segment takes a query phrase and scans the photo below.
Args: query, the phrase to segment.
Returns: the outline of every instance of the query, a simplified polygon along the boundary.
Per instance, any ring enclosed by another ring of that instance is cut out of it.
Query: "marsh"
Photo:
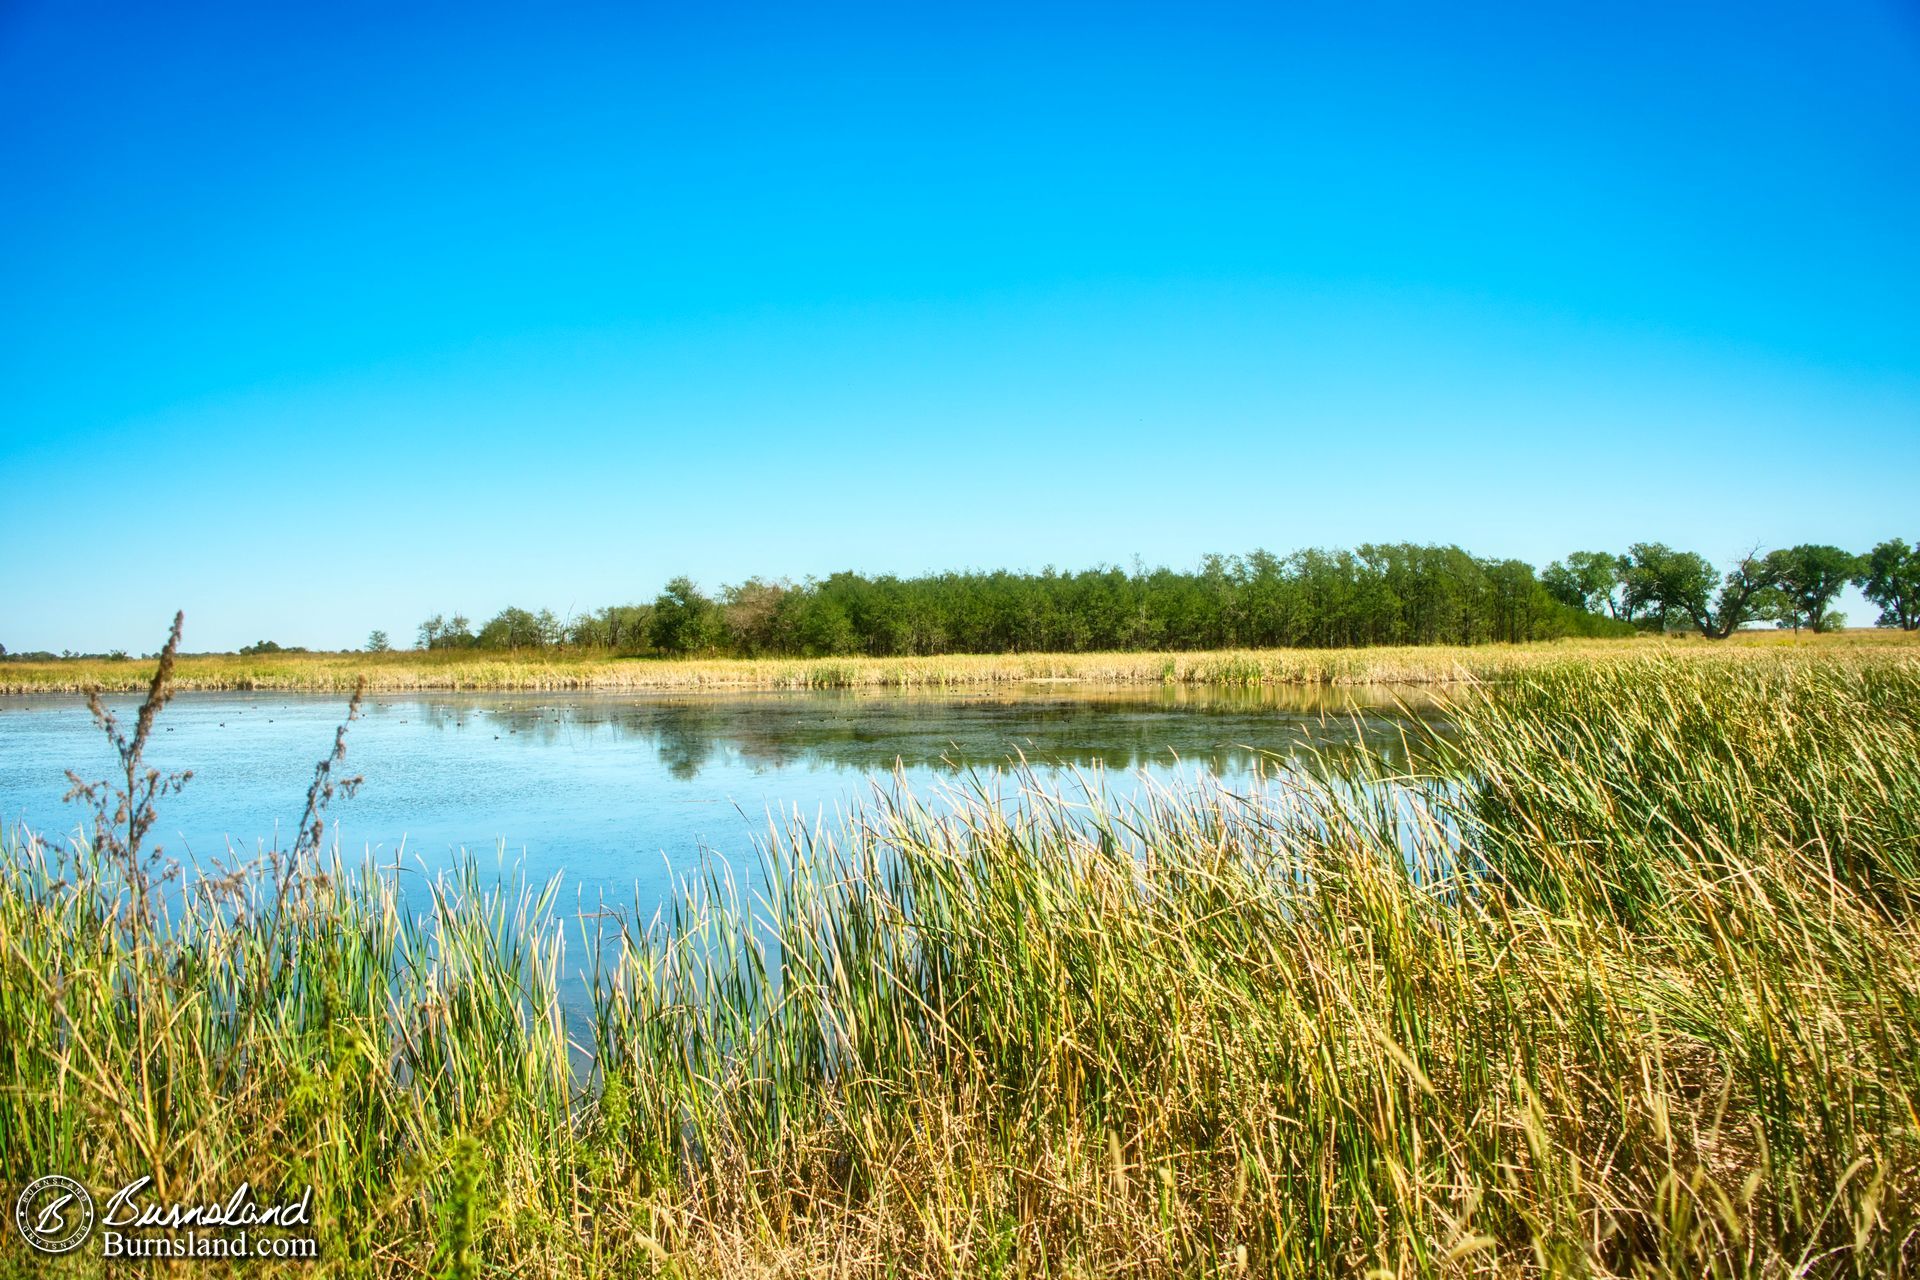
[[[688,861],[703,847],[744,856],[771,816],[831,814],[865,800],[897,767],[917,790],[1024,762],[1045,782],[1075,771],[1103,775],[1123,791],[1140,774],[1165,780],[1197,772],[1232,778],[1364,741],[1392,757],[1404,755],[1403,733],[1432,712],[1432,699],[1418,689],[1378,687],[1089,686],[1036,683],[949,694],[849,690],[700,694],[426,693],[370,697],[349,735],[346,770],[366,776],[366,785],[332,814],[343,855],[406,853],[408,862],[436,868],[461,848],[490,855],[499,848],[536,880],[561,872],[571,885],[632,900],[658,897],[668,884],[668,864]],[[157,768],[194,770],[194,778],[163,810],[154,838],[173,855],[227,859],[287,840],[313,770],[346,706],[335,694],[181,694],[161,717],[151,754]],[[109,767],[109,750],[77,696],[0,698],[0,820],[47,834],[76,833],[84,814],[62,803],[68,767],[89,778]],[[135,703],[129,698],[107,700],[124,713]]]

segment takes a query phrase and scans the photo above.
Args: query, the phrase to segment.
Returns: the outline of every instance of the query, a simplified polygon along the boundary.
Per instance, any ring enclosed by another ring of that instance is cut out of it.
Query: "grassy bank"
[[[1302,788],[1185,788],[1122,805],[1098,796],[1033,794],[1018,812],[979,796],[890,796],[841,832],[775,831],[762,851],[770,897],[748,908],[716,863],[662,919],[572,921],[551,888],[495,887],[469,869],[438,881],[424,917],[404,910],[392,875],[333,865],[215,880],[164,920],[139,911],[122,865],[15,842],[0,879],[0,1177],[11,1186],[52,1169],[112,1187],[150,1171],[170,1197],[313,1183],[327,1268],[380,1275],[1703,1275],[1886,1274],[1920,1265],[1920,928],[1920,668],[1809,659],[1798,653],[1710,664],[1669,657],[1535,669],[1505,690],[1458,690],[1445,779],[1384,776],[1377,762]],[[556,995],[560,973],[592,969],[591,1080],[572,1066]],[[618,944],[595,954],[580,946],[579,929],[618,929]],[[39,1269],[10,1234],[0,1260]]]
[[[1111,683],[1276,684],[1443,684],[1493,679],[1560,661],[1612,661],[1623,657],[1776,654],[1783,649],[1847,659],[1920,656],[1920,633],[1857,631],[1825,635],[1762,632],[1713,643],[1695,638],[1560,641],[1515,645],[1389,647],[1222,652],[963,655],[917,658],[725,659],[612,658],[600,651],[430,652],[182,656],[175,677],[178,688],[194,690],[348,691],[364,679],[373,692],[420,690],[647,690],[962,687],[1041,680]],[[75,659],[0,663],[0,694],[143,690],[152,675],[152,661]]]

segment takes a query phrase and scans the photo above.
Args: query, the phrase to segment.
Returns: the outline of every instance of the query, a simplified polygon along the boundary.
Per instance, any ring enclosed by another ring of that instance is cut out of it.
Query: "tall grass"
[[[846,825],[771,830],[748,892],[713,860],[660,915],[562,916],[555,887],[493,881],[470,864],[414,887],[382,868],[304,861],[203,882],[154,931],[131,931],[115,862],[20,836],[7,852],[0,890],[0,1178],[64,1169],[106,1186],[149,1172],[182,1193],[314,1183],[329,1266],[377,1274],[672,1275],[1847,1275],[1896,1273],[1920,1264],[1920,949],[1913,912],[1920,825],[1920,670],[1910,663],[1840,664],[1784,654],[1762,664],[1661,658],[1530,672],[1509,688],[1462,692],[1434,774],[1398,775],[1364,753],[1237,789],[1201,780],[1128,792],[982,784],[931,797],[886,787]],[[593,993],[574,1047],[561,1012],[562,936]],[[142,1001],[162,1029],[142,1040],[132,1019]]]

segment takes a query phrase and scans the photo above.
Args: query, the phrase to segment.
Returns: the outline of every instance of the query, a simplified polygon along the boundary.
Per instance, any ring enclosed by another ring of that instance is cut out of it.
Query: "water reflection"
[[[1405,765],[1416,720],[1430,722],[1433,701],[1416,690],[1367,688],[1028,687],[953,694],[877,691],[670,695],[424,694],[377,703],[372,713],[412,718],[439,731],[513,737],[551,748],[584,749],[602,741],[627,740],[650,745],[671,777],[690,782],[716,763],[762,770],[818,768],[882,771],[901,765],[947,771],[999,767],[1021,758],[1038,765],[1127,771],[1150,766],[1197,765],[1219,774],[1245,771],[1263,754],[1293,757],[1350,752],[1361,741],[1397,765]]]
[[[1270,756],[1339,755],[1363,740],[1400,767],[1431,704],[1402,689],[1099,687],[1039,684],[949,693],[878,691],[660,694],[404,694],[376,698],[349,734],[347,763],[367,784],[330,814],[341,849],[445,867],[462,848],[520,864],[536,882],[559,872],[586,892],[646,903],[670,892],[670,866],[689,866],[709,847],[747,863],[770,817],[830,815],[870,801],[875,780],[900,767],[905,786],[930,795],[964,771],[1004,790],[1012,781],[990,776],[1023,758],[1043,785],[1074,785],[1062,772],[1079,769],[1126,797],[1144,776],[1166,781],[1204,773],[1243,782]],[[345,706],[344,697],[263,693],[180,695],[163,713],[148,759],[156,769],[193,769],[192,783],[164,803],[154,840],[188,859],[283,843]],[[75,834],[83,814],[63,801],[68,767],[87,777],[109,776],[115,760],[78,697],[0,699],[0,824],[18,823],[57,837]],[[114,709],[130,715],[132,699],[113,699]]]

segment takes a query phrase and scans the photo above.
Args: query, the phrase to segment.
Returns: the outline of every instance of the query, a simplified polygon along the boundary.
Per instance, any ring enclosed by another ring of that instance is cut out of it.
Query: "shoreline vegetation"
[[[1505,684],[1453,687],[1431,772],[1403,773],[1364,749],[1260,784],[1185,783],[1128,797],[1026,786],[1017,805],[982,790],[915,796],[897,781],[839,827],[778,826],[736,862],[760,864],[755,893],[717,856],[683,869],[683,892],[658,913],[565,908],[560,886],[495,880],[476,857],[422,883],[318,847],[346,737],[317,772],[292,854],[203,877],[171,907],[138,835],[174,779],[142,771],[148,710],[121,748],[130,807],[112,784],[88,792],[99,822],[91,849],[10,835],[0,865],[0,1179],[57,1168],[104,1187],[149,1174],[168,1198],[310,1185],[325,1270],[379,1276],[1666,1276],[1905,1275],[1920,1257],[1920,670],[1909,648],[1835,638],[1818,643],[1544,649],[1511,666]],[[591,991],[584,1026],[562,1015],[560,981],[577,972]],[[27,1262],[9,1233],[0,1261]]]
[[[1699,555],[1655,543],[1634,543],[1625,553],[1577,552],[1538,571],[1522,560],[1479,558],[1454,545],[1364,544],[1352,550],[1308,549],[1282,557],[1260,549],[1243,556],[1208,555],[1194,571],[1103,566],[1076,572],[961,571],[902,577],[844,572],[800,582],[752,578],[709,595],[685,575],[671,579],[652,602],[609,606],[569,617],[511,606],[478,623],[461,613],[431,615],[418,625],[413,650],[524,664],[535,657],[567,666],[594,659],[927,659],[971,655],[1221,654],[1251,651],[1461,646],[1689,633],[1718,641],[1761,623],[1819,634],[1844,630],[1847,618],[1831,606],[1850,581],[1880,610],[1877,626],[1920,631],[1920,550],[1891,538],[1863,557],[1833,546],[1808,544],[1744,557],[1725,574]],[[127,653],[10,652],[0,644],[0,665],[127,659]],[[233,652],[238,659],[307,655],[309,648],[262,638]],[[378,656],[397,649],[387,630],[374,629],[361,648]],[[555,683],[514,687],[583,687]],[[901,683],[939,683],[910,676]],[[801,680],[774,677],[785,688]]]
[[[1620,639],[1572,639],[1515,644],[1386,646],[1368,648],[970,655],[872,658],[697,658],[617,657],[595,650],[536,650],[483,653],[457,650],[178,656],[171,677],[181,691],[347,692],[364,682],[371,692],[485,691],[647,691],[966,688],[1025,682],[1206,685],[1449,685],[1504,680],[1526,670],[1570,662],[1607,662],[1662,655],[1689,661],[1717,655],[1740,661],[1767,654],[1790,653],[1844,661],[1920,658],[1920,633],[1885,629],[1820,633],[1753,630],[1716,642],[1688,636],[1641,635]],[[0,663],[0,695],[140,692],[148,686],[155,666],[152,659],[73,658]]]

